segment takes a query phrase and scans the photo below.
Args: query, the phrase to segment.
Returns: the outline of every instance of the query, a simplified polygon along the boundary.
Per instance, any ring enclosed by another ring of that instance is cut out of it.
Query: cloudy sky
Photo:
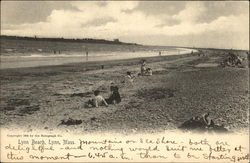
[[[38,1],[1,1],[1,35],[8,35],[50,37],[79,38],[95,38],[110,39],[119,38],[121,41],[152,45],[210,47],[219,48],[226,48],[249,49],[249,2],[245,1],[235,2],[237,1],[213,1],[211,2],[201,1],[114,1]]]

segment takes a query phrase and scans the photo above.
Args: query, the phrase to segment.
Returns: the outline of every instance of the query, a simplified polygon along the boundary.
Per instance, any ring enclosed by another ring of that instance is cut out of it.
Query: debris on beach
[[[70,93],[66,92],[68,93],[64,93],[60,92],[62,93],[56,93],[52,95],[55,96],[63,96],[78,97],[91,97],[92,93],[93,92],[76,92]]]
[[[67,120],[61,120],[61,123],[58,125],[68,125],[66,126],[73,125],[78,125],[82,123],[82,120],[77,120],[70,118]]]
[[[190,119],[181,124],[181,126],[179,126],[180,129],[185,130],[194,130],[206,132],[206,131],[221,132],[228,132],[228,129],[225,128],[224,125],[221,125],[215,124],[213,120],[209,118],[209,113],[207,113],[202,116],[197,116],[193,117]]]
[[[8,105],[13,106],[19,106],[26,105],[30,105],[30,103],[29,99],[17,98],[12,98],[14,99],[10,99],[7,101]]]
[[[0,111],[11,111],[15,110],[15,107],[11,106],[8,106],[4,107],[0,106]]]
[[[35,105],[33,106],[28,106],[19,110],[19,114],[22,115],[29,114],[30,115],[39,110],[40,110],[40,106],[39,105]]]
[[[89,120],[94,121],[98,119],[95,117],[93,117]]]

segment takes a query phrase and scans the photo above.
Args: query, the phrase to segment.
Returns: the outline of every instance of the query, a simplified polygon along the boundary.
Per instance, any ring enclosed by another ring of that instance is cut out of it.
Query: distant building
[[[114,39],[114,42],[120,42],[119,39]]]

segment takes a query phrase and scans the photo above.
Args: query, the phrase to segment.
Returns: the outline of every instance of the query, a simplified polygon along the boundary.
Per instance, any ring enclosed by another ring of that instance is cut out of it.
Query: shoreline
[[[197,54],[197,52],[193,54],[189,54],[173,55],[160,56],[140,57],[136,58],[120,59],[115,60],[95,61],[83,62],[69,63],[58,65],[48,65],[32,67],[26,67],[12,68],[8,68],[0,69],[0,72],[17,71],[21,70],[25,71],[38,70],[44,69],[45,71],[51,69],[53,69],[53,71],[56,71],[57,69],[64,68],[66,69],[79,68],[79,69],[84,68],[83,71],[89,71],[99,69],[101,69],[101,65],[104,65],[104,69],[107,68],[109,68],[113,66],[124,64],[128,66],[129,65],[134,65],[139,64],[139,62],[143,59],[149,60],[148,61],[149,63],[158,62],[162,60],[172,60],[185,57],[198,55]]]
[[[43,55],[39,54],[39,55],[35,54],[30,56],[1,56],[1,62],[0,69],[20,68],[31,67],[51,66],[56,65],[73,64],[84,63],[100,61],[108,61],[123,60],[127,59],[144,58],[157,57],[158,53],[157,52],[149,51],[127,52],[117,52],[113,51],[115,52],[91,54],[86,58],[85,54],[79,55],[62,54],[54,55]],[[197,50],[193,49],[181,48],[177,48],[173,51],[164,51],[164,53],[160,56],[166,56],[179,55],[188,54],[192,52],[190,51],[197,52]]]

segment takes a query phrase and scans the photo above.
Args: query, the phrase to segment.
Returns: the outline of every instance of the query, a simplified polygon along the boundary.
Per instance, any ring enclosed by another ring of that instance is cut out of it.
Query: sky
[[[180,46],[237,49],[249,49],[249,1],[1,1],[1,35],[6,35],[48,37],[79,38],[94,38],[111,40],[117,38],[121,41],[149,45]]]

